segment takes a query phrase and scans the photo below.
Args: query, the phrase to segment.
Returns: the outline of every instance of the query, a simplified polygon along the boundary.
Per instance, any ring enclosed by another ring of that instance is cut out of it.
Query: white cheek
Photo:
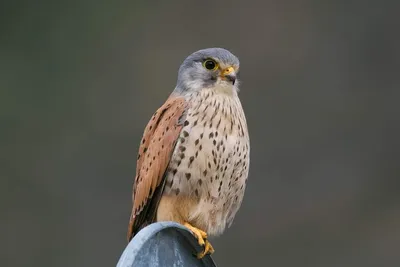
[[[228,93],[229,94],[234,92],[232,91],[236,91],[236,93],[239,89],[238,88],[238,82],[235,82],[235,83],[233,86],[231,82],[226,81],[219,78],[218,79],[216,83],[214,87],[213,85],[213,90],[217,91],[218,92]]]

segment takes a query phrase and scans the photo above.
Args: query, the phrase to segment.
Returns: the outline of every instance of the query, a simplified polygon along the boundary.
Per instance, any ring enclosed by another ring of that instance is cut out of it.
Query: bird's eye
[[[206,59],[203,63],[203,65],[206,69],[210,70],[214,70],[217,69],[218,65],[214,60],[210,59]]]

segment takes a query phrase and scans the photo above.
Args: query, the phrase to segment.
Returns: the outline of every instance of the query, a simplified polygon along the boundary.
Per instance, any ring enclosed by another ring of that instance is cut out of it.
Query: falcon
[[[153,222],[172,221],[182,224],[190,230],[204,250],[196,256],[200,258],[215,251],[208,240],[208,236],[218,236],[231,224],[242,202],[249,171],[249,161],[250,145],[246,119],[238,94],[238,84],[239,59],[230,52],[222,48],[209,48],[195,52],[185,59],[179,69],[176,87],[164,104],[156,111],[145,128],[138,152],[136,174],[133,186],[133,205],[127,235],[129,242],[140,229]]]

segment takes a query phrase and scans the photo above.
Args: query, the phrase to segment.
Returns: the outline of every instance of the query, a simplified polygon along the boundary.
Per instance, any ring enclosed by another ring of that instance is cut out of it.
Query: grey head
[[[174,92],[181,94],[198,91],[209,88],[216,88],[214,87],[223,88],[229,90],[237,90],[238,87],[237,74],[239,70],[239,61],[237,57],[227,50],[222,48],[209,48],[201,50],[195,52],[186,58],[179,68],[177,84]]]

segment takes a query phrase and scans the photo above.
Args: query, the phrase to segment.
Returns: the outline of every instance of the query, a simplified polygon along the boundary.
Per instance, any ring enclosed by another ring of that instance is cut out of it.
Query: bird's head
[[[237,57],[227,50],[222,48],[208,48],[195,52],[186,58],[179,69],[177,85],[175,91],[176,92],[181,94],[194,92],[202,90],[206,90],[211,88],[229,92],[238,89],[238,83],[237,76],[239,69],[239,61]]]

